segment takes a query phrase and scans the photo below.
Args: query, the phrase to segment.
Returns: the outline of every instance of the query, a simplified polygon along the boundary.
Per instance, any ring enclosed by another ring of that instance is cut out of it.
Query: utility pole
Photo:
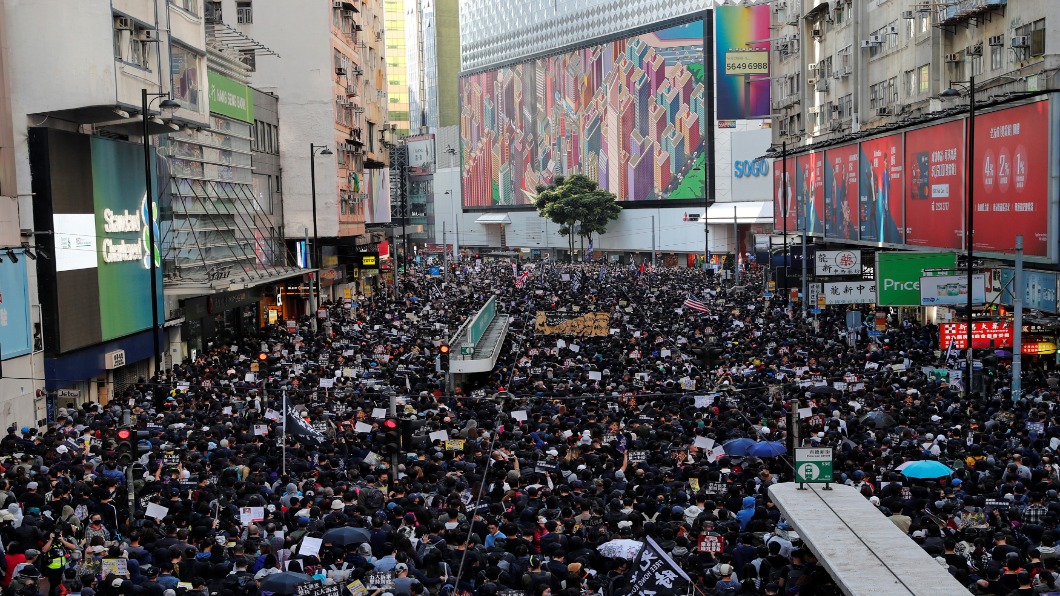
[[[1013,331],[1012,384],[1011,389],[1013,402],[1021,400],[1022,336],[1022,325],[1023,319],[1022,312],[1024,297],[1024,288],[1023,256],[1024,248],[1022,235],[1016,235],[1014,285],[1012,292],[1014,317],[1013,324]],[[969,287],[969,294],[973,289]]]
[[[443,229],[443,283],[447,283],[449,274],[448,261],[448,249],[446,229],[446,223],[443,219],[442,225]]]
[[[310,272],[311,280],[309,286],[309,290],[311,329],[315,335],[318,329],[317,322],[317,299],[315,291],[316,287],[315,279],[319,272]],[[308,268],[312,269],[313,267],[318,266],[317,263],[313,262],[311,257],[308,227],[305,230],[305,247],[306,245],[305,257],[307,262]]]
[[[652,224],[652,248],[651,263],[654,269],[656,265],[656,238],[655,219],[655,215],[651,216]]]

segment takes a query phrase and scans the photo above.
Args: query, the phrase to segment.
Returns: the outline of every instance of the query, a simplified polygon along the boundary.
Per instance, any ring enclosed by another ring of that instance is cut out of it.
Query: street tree
[[[593,235],[605,234],[608,223],[618,218],[622,208],[618,204],[614,194],[599,188],[596,182],[580,173],[567,177],[556,177],[551,185],[537,187],[535,206],[541,216],[560,226],[558,232],[567,237],[569,251],[572,261],[576,237],[589,240],[591,245]]]

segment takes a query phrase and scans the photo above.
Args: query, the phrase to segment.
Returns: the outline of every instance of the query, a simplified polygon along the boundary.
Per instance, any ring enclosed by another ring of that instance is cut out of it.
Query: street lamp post
[[[967,255],[967,338],[967,374],[966,385],[968,394],[972,394],[974,357],[973,346],[973,305],[974,241],[974,222],[975,204],[973,198],[973,177],[975,142],[975,79],[972,75],[967,82],[952,82],[950,87],[940,93],[940,97],[957,97],[960,93],[952,85],[967,85],[969,95],[965,165],[966,220],[965,239]],[[1015,346],[1014,350],[1019,351],[1021,346]],[[1021,291],[1018,287],[1015,291]]]
[[[175,109],[180,107],[180,103],[170,98],[168,93],[152,93],[143,87],[141,110],[146,204],[148,219],[147,223],[149,244],[148,249],[151,294],[152,332],[154,363],[154,375],[157,379],[161,377],[162,361],[162,355],[159,335],[158,290],[157,279],[155,213],[155,200],[153,195],[150,150],[149,115],[150,104],[159,99],[163,99],[159,104],[159,109]]]
[[[311,267],[315,266],[318,270],[310,274],[313,281],[310,291],[311,305],[311,327],[314,333],[317,329],[316,301],[314,297],[319,298],[321,294],[320,273],[322,269],[322,264],[318,233],[317,209],[315,175],[315,156],[320,155],[333,155],[327,145],[317,145],[311,142],[310,148],[311,205],[312,209],[312,221],[313,227],[312,252],[307,249],[307,253],[312,255]]]

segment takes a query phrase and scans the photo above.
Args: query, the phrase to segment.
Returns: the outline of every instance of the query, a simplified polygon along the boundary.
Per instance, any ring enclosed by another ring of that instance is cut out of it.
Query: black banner
[[[323,445],[326,441],[326,437],[314,428],[303,419],[294,415],[289,409],[286,415],[286,432],[294,437],[299,441],[308,445],[317,446]]]
[[[653,594],[657,596],[674,596],[685,592],[686,587],[690,580],[683,570],[659,546],[649,535],[640,550],[634,562],[629,584],[625,590],[616,596],[630,596],[636,594]]]

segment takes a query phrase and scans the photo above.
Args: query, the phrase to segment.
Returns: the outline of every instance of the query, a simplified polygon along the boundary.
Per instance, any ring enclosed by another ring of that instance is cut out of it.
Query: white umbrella
[[[621,538],[611,540],[599,546],[598,550],[602,556],[609,558],[617,558],[629,560],[635,559],[644,543],[630,539]]]

